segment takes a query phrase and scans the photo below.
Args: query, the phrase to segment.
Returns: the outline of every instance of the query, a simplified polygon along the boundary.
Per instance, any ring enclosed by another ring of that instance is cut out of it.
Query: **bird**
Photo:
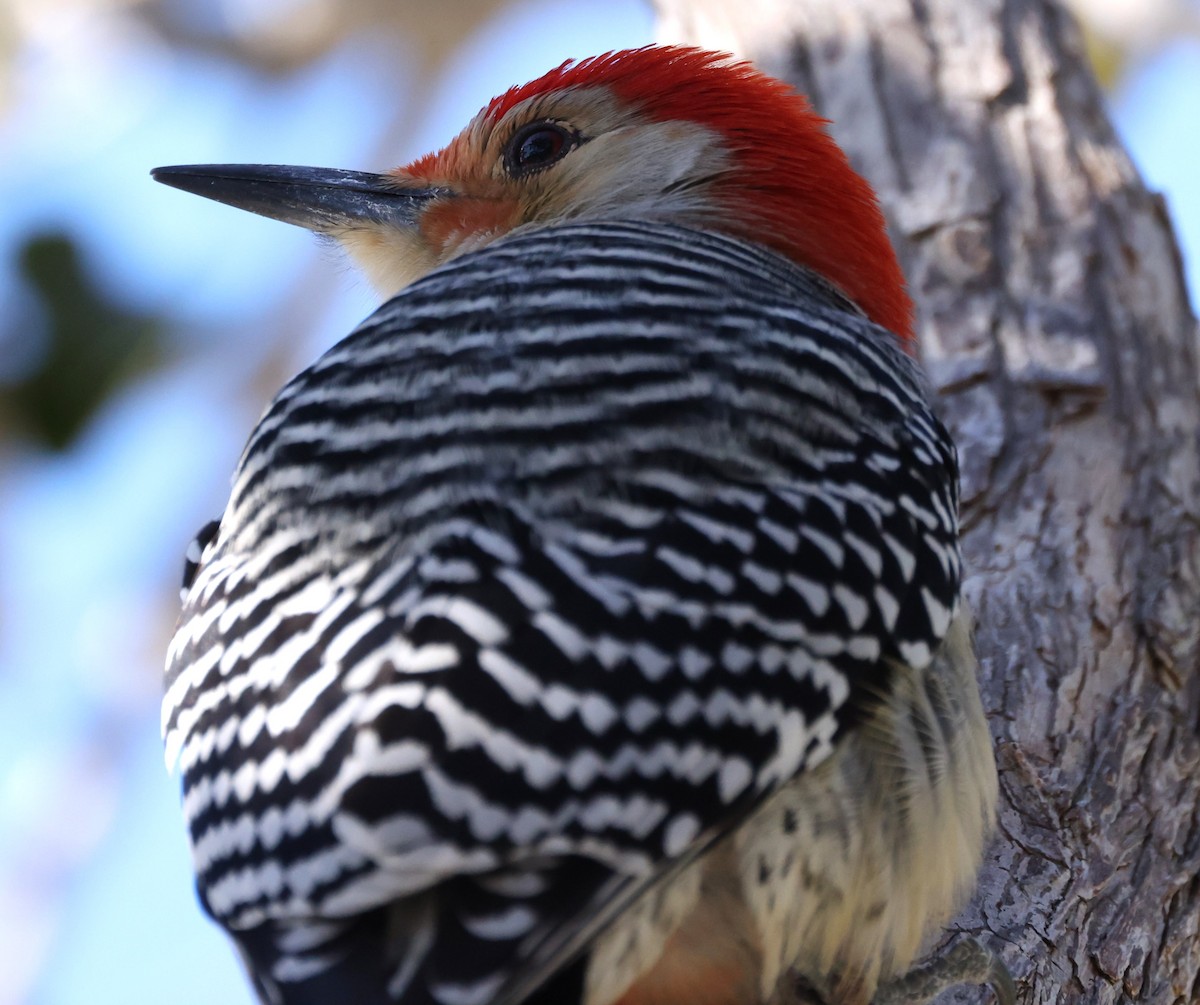
[[[492,99],[445,148],[385,173],[268,165],[189,165],[154,169],[156,181],[318,233],[348,252],[386,302],[279,391],[248,438],[224,512],[188,548],[181,615],[167,654],[162,716],[167,765],[182,777],[182,801],[200,904],[232,938],[260,1000],[271,1005],[744,1005],[809,1002],[838,1005],[927,1001],[951,983],[986,983],[1008,1005],[1015,989],[998,951],[969,938],[922,965],[913,961],[970,894],[996,820],[997,778],[962,585],[957,454],[919,369],[913,305],[877,198],[800,92],[739,58],[692,47],[653,45],[569,61]]]

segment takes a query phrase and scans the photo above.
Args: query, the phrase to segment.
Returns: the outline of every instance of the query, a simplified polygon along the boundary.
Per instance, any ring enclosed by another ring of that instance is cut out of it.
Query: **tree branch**
[[[978,643],[1001,776],[1000,825],[975,898],[954,927],[992,936],[1023,985],[1025,1002],[1110,1003],[1133,1001],[1186,1005],[1200,1001],[1200,376],[1197,333],[1163,199],[1145,189],[1108,120],[1075,24],[1057,4],[1032,0],[658,0],[662,38],[734,50],[801,88],[833,123],[832,131],[880,194],[918,307],[923,358],[962,454],[967,593],[979,620]]]

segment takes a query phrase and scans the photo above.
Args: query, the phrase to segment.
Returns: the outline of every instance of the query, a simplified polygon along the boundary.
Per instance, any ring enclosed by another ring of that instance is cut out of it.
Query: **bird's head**
[[[913,308],[873,190],[855,171],[803,96],[786,84],[728,56],[692,48],[650,46],[567,63],[492,100],[445,148],[385,174],[259,165],[159,168],[153,174],[161,182],[331,236],[344,247],[382,293],[389,295],[448,260],[521,228],[585,219],[654,220],[722,232],[763,244],[823,275],[857,303],[872,320],[911,340]]]

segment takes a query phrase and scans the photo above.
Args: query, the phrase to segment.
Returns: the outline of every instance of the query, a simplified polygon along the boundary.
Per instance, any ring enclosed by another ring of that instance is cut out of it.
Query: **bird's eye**
[[[526,126],[517,132],[510,141],[506,150],[505,158],[509,172],[515,175],[530,173],[546,167],[561,159],[576,143],[576,137],[564,127],[551,122],[537,122]]]

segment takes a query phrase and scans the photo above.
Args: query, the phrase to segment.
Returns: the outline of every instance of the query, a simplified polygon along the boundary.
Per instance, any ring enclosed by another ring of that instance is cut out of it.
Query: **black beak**
[[[344,170],[272,165],[190,165],[154,168],[150,173],[154,179],[167,185],[264,216],[321,233],[379,224],[413,227],[417,224],[422,208],[433,198],[451,194],[448,189],[403,187],[393,176]]]

